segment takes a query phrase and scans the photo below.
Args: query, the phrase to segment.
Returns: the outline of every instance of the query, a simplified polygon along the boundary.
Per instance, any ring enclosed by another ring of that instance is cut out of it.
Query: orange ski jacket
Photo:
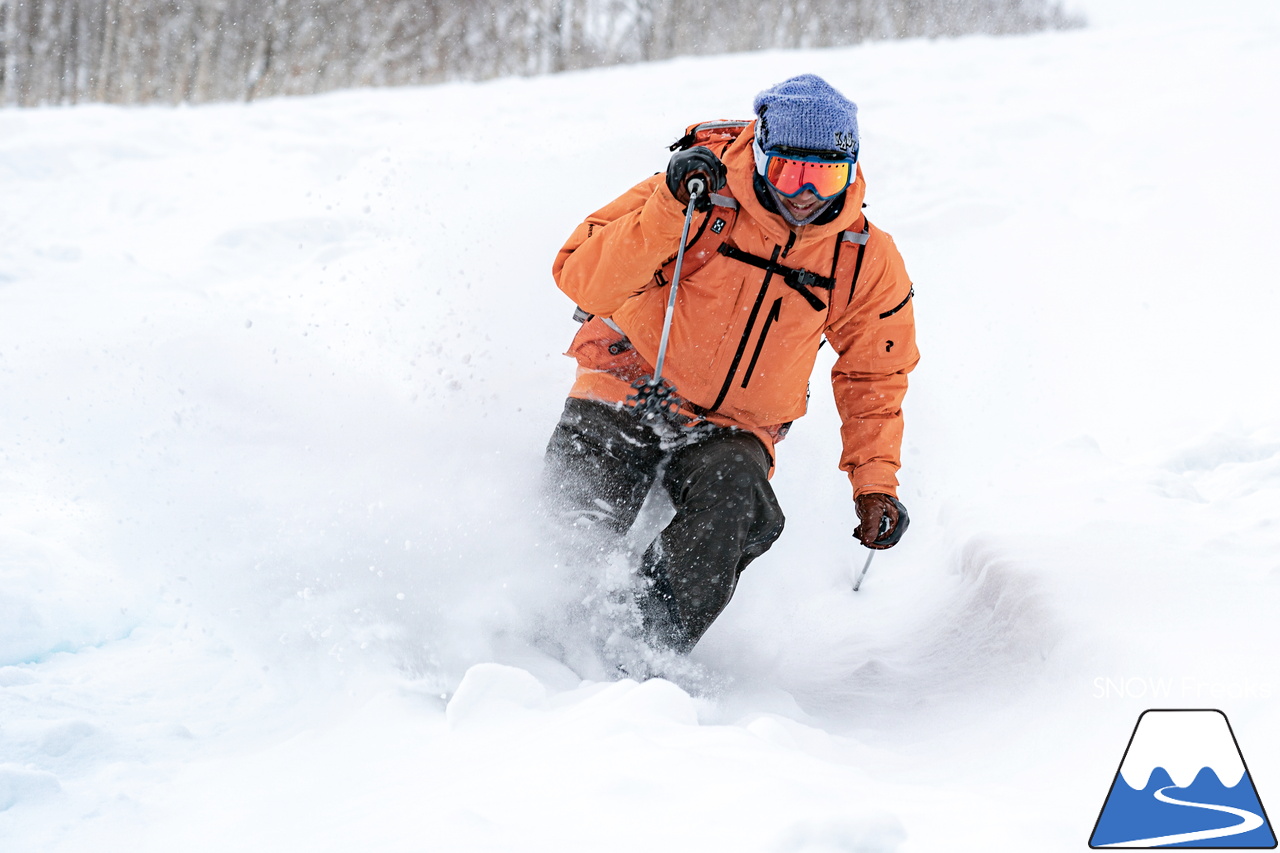
[[[718,252],[688,273],[689,253],[679,286],[663,375],[686,403],[681,412],[691,418],[753,431],[776,459],[774,444],[806,409],[809,380],[824,336],[837,353],[831,381],[842,424],[843,451],[839,466],[849,474],[856,495],[872,492],[896,493],[903,425],[901,406],[907,389],[907,375],[917,363],[911,282],[891,236],[867,222],[861,211],[865,188],[861,166],[835,221],[794,228],[761,205],[754,192],[753,123],[718,153],[725,165],[727,185],[722,195],[738,205],[724,244],[774,264],[772,271]],[[653,373],[668,295],[668,274],[680,240],[685,210],[668,190],[662,173],[643,181],[578,225],[553,262],[556,285],[594,318],[583,324],[567,353],[578,361],[578,373],[569,396],[615,403],[625,402],[634,380]],[[856,233],[865,244],[853,275],[838,276],[831,290],[790,283],[778,266],[831,276],[854,267],[837,254],[859,250],[844,234]],[[717,206],[695,217],[691,234],[704,232],[724,210]]]

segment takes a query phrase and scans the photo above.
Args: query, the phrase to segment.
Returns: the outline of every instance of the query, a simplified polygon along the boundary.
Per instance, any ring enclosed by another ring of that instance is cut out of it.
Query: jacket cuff
[[[869,462],[854,469],[850,476],[855,498],[863,494],[876,493],[881,493],[896,497],[898,482],[896,475],[897,467],[889,463],[883,462]]]

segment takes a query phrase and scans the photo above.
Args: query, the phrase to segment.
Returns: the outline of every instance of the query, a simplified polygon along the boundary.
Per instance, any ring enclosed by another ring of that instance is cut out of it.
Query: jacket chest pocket
[[[801,390],[806,385],[825,322],[826,312],[815,310],[803,296],[777,276],[766,273],[757,285],[736,341],[726,341],[734,347],[724,372],[713,410],[733,393],[749,393],[763,381],[773,388],[794,382]]]

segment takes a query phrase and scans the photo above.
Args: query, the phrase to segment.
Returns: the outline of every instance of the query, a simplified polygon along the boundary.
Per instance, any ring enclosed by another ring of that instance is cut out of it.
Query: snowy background
[[[1087,30],[720,57],[525,79],[188,108],[56,108],[0,111],[0,849],[8,851],[760,851],[1067,851],[1085,846],[1135,720],[1146,707],[1219,707],[1229,716],[1264,804],[1280,811],[1280,675],[1280,423],[1276,200],[1280,195],[1280,8],[1268,0],[1215,4],[1094,1]],[[572,378],[570,305],[549,280],[551,257],[579,219],[666,162],[665,146],[695,120],[745,116],[757,90],[806,70],[822,74],[860,103],[869,218],[895,236],[915,281],[922,360],[908,398],[902,497],[914,520],[901,546],[878,556],[857,595],[849,483],[839,471],[836,415],[819,361],[811,410],[781,446],[775,486],[789,518],[785,537],[744,575],[736,598],[677,680],[585,682],[533,642],[573,600],[530,513],[542,449]]]

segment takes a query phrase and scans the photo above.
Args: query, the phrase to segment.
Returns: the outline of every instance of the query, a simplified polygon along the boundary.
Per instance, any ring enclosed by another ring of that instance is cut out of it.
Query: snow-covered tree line
[[[0,105],[27,105],[97,101],[118,103],[210,101],[317,92],[341,87],[405,84],[547,72],[692,54],[766,48],[831,46],[885,38],[1027,31],[1075,24],[1056,0],[773,0],[762,7],[756,0],[0,0]]]

